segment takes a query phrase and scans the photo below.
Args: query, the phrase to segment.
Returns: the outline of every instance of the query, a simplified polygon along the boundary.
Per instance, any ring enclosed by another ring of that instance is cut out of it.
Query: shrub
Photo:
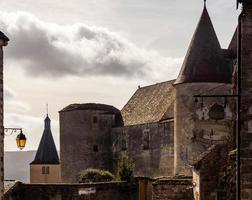
[[[121,155],[120,159],[118,161],[118,168],[117,175],[119,180],[124,181],[131,182],[133,180],[133,176],[134,164],[129,158],[128,155],[124,154],[125,155]]]
[[[106,170],[96,169],[88,168],[90,169],[82,170],[79,172],[78,179],[79,183],[99,182],[104,182],[111,181],[115,179],[115,176],[113,174]]]

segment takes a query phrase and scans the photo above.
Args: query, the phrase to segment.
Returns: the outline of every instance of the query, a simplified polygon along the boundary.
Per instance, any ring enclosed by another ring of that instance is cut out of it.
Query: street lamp
[[[22,129],[23,128],[4,128],[5,132],[11,131],[11,133],[9,135],[5,134],[7,136],[12,135],[14,132],[19,131],[21,132],[17,135],[16,140],[17,147],[21,150],[25,147],[26,141],[26,136],[23,134]]]

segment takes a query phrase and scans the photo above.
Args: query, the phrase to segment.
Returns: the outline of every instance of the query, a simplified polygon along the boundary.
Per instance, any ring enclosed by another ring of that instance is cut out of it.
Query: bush
[[[117,175],[119,180],[124,181],[131,182],[133,180],[133,176],[134,164],[129,158],[128,155],[124,154],[125,155],[121,155],[120,159],[118,161],[118,168]]]
[[[78,179],[79,183],[99,182],[106,182],[111,181],[115,179],[115,176],[113,174],[106,170],[97,169],[93,169],[89,168],[91,169],[82,170],[79,172]]]

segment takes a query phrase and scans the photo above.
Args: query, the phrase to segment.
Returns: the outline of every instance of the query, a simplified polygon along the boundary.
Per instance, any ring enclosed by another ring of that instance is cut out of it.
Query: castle
[[[193,36],[179,74],[176,80],[172,80],[144,87],[139,87],[121,111],[110,105],[92,103],[82,104],[71,104],[60,111],[60,168],[57,173],[61,173],[61,181],[65,183],[76,183],[78,174],[82,170],[88,168],[100,168],[115,172],[117,161],[122,154],[128,154],[135,164],[134,177],[192,177],[194,197],[196,199],[210,199],[219,198],[220,194],[217,190],[221,181],[223,166],[229,162],[228,151],[235,147],[235,138],[234,123],[237,114],[234,107],[236,89],[234,80],[239,73],[236,69],[237,63],[242,60],[241,66],[243,67],[241,84],[243,89],[241,95],[243,123],[239,125],[241,129],[241,177],[243,181],[241,186],[242,199],[248,199],[252,198],[251,187],[251,165],[250,161],[251,157],[251,115],[252,111],[251,104],[251,42],[252,14],[251,0],[243,1],[244,8],[240,18],[242,24],[235,32],[228,48],[223,50],[220,45],[207,10],[205,6]],[[31,165],[40,164],[42,168],[51,163],[41,162],[36,163],[39,159],[39,152]],[[242,36],[241,42],[242,46],[240,54],[237,53],[238,35]],[[53,150],[50,154],[56,157],[57,153]],[[59,159],[55,164],[59,167]]]
[[[192,171],[190,167],[196,160],[198,156],[214,144],[225,143],[231,133],[231,121],[233,114],[229,105],[222,97],[200,101],[195,103],[194,95],[204,94],[213,95],[231,94],[232,90],[231,82],[233,69],[236,58],[235,49],[236,37],[233,38],[228,49],[221,49],[214,29],[205,5],[203,11],[183,63],[181,70],[177,79],[140,88],[133,95],[121,111],[111,106],[100,104],[72,104],[60,111],[60,148],[62,176],[63,182],[76,182],[79,170],[89,168],[98,168],[116,171],[116,163],[122,153],[127,153],[135,164],[134,175],[140,177],[154,177],[179,175],[192,176]],[[223,113],[223,118],[216,120],[210,116]]]

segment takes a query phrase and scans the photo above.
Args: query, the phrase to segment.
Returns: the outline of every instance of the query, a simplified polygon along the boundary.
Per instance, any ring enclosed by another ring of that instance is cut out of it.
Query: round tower
[[[82,169],[93,168],[111,170],[112,168],[111,134],[111,128],[116,127],[123,126],[123,122],[121,114],[119,110],[112,106],[101,104],[87,103],[89,104],[72,104],[60,111],[60,150],[62,174],[62,178],[63,182],[77,182],[78,174]]]
[[[226,114],[229,108],[225,106],[225,100],[222,98],[205,98],[195,99],[193,95],[223,95],[231,93],[231,76],[232,68],[229,62],[224,57],[223,51],[220,46],[214,29],[206,7],[204,5],[204,8],[186,55],[180,72],[174,84],[175,90],[174,122],[175,130],[174,143],[175,141],[175,174],[184,175],[191,175],[190,165],[197,160],[197,157],[214,143],[223,142],[227,139],[229,130],[227,120],[230,116],[230,113]],[[225,113],[225,119],[219,121],[213,120],[209,118],[209,113],[215,104],[222,106]]]

